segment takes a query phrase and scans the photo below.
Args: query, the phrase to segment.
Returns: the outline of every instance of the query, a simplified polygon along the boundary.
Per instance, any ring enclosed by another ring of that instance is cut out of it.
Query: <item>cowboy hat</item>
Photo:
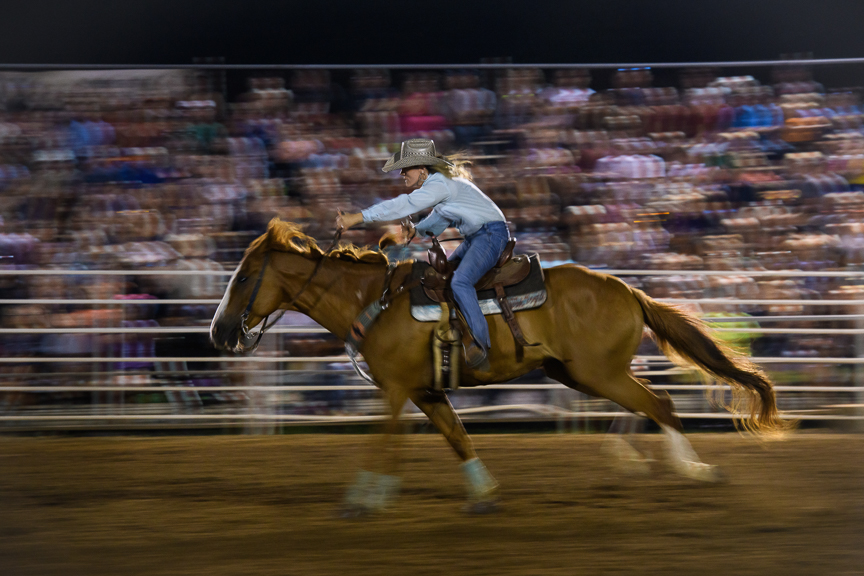
[[[414,138],[403,142],[399,152],[395,153],[386,163],[382,169],[383,173],[404,168],[418,166],[440,165],[453,166],[451,162],[437,156],[434,142],[430,139],[422,138]]]

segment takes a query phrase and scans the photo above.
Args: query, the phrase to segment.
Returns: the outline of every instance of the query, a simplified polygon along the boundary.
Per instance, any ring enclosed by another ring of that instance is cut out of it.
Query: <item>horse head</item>
[[[253,328],[278,307],[281,300],[281,291],[271,279],[273,274],[271,269],[268,274],[270,254],[265,241],[255,241],[249,248],[229,281],[225,292],[211,324],[210,331],[211,342],[217,349],[243,353],[254,350],[258,334],[252,332]]]
[[[299,226],[274,218],[269,224],[266,233],[252,242],[229,282],[222,300],[211,324],[210,334],[212,343],[217,349],[246,353],[254,350],[266,325],[255,331],[255,327],[278,309],[295,309],[307,314],[320,294],[321,287],[312,283],[326,260],[338,260],[386,265],[389,261],[384,253],[350,245],[337,245],[341,232],[337,232],[332,244],[326,251],[321,249],[313,239],[302,232]],[[307,303],[301,303],[301,295]]]
[[[256,347],[264,327],[254,330],[266,318],[280,308],[285,308],[285,280],[295,276],[308,275],[308,259],[297,258],[298,263],[303,262],[307,263],[297,267],[296,274],[277,267],[274,262],[277,257],[283,259],[284,255],[294,253],[303,256],[310,239],[293,224],[273,219],[268,226],[267,232],[251,243],[231,278],[211,324],[210,333],[211,341],[216,349],[232,351],[236,353],[251,353]]]

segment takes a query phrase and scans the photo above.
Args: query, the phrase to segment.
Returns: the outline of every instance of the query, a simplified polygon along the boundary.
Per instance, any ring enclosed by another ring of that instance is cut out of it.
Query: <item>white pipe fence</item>
[[[266,337],[279,341],[275,349],[257,356],[101,356],[94,353],[89,356],[12,356],[0,358],[1,365],[54,364],[76,365],[89,364],[94,368],[89,372],[6,373],[1,380],[35,379],[34,385],[0,385],[0,392],[7,394],[92,394],[95,399],[113,399],[114,407],[99,404],[74,414],[70,407],[11,410],[0,407],[0,421],[14,430],[17,424],[52,425],[65,422],[100,424],[130,422],[174,423],[213,422],[265,422],[274,424],[374,422],[382,418],[376,415],[280,414],[251,409],[236,413],[135,413],[136,406],[123,403],[122,393],[161,394],[264,394],[274,400],[276,394],[347,392],[375,395],[375,387],[357,383],[352,371],[345,369],[350,359],[344,355],[299,357],[284,355],[281,337]],[[850,403],[794,410],[788,416],[803,420],[835,421],[863,420],[864,378],[856,367],[855,384],[844,386],[782,385],[774,386],[781,400],[790,395],[839,395]],[[864,314],[790,314],[775,316],[733,316],[710,318],[712,324],[727,322],[833,322],[853,322],[854,328],[812,328],[716,327],[717,332],[761,334],[864,336]],[[461,408],[456,411],[469,417],[508,414],[531,414],[535,417],[585,421],[592,418],[613,418],[623,414],[619,411],[585,409],[585,403],[577,400],[572,409],[555,405],[519,403]],[[87,327],[0,328],[0,336],[43,335],[146,335],[207,334],[208,326],[123,327],[115,325]],[[0,306],[85,306],[114,307],[161,305],[217,306],[220,300],[204,298],[168,299],[124,299],[36,298],[32,299],[0,299]],[[606,270],[618,276],[719,276],[864,278],[864,272]],[[0,270],[0,276],[74,275],[81,276],[229,276],[234,272],[198,270],[42,270]],[[736,304],[759,306],[861,306],[864,312],[864,300],[745,299],[709,298],[683,299],[657,299],[667,303]],[[642,356],[633,358],[634,375],[644,377],[684,376],[693,372],[675,366],[664,356]],[[752,359],[760,365],[845,365],[854,367],[864,364],[864,357],[756,357]],[[222,385],[176,384],[177,379],[203,374],[218,375],[242,375],[274,381],[273,385]],[[533,382],[490,385],[475,390],[484,391],[574,393],[559,383]],[[728,390],[728,386],[710,383],[690,384],[652,382],[649,388],[679,393]],[[316,325],[291,326],[281,325],[272,328],[273,335],[302,335],[327,334],[325,329]],[[283,384],[297,377],[301,379],[323,375],[348,377],[349,383],[327,384]],[[680,418],[727,420],[736,417],[728,413],[681,411]],[[38,382],[55,377],[80,379],[84,375],[89,382],[81,385],[46,385]],[[250,366],[275,365],[322,368],[294,370],[264,369],[250,370]],[[135,370],[112,369],[111,364],[151,364],[153,369]],[[188,370],[188,363],[214,364],[214,370]],[[149,383],[136,382],[133,377],[144,377]],[[409,420],[423,415],[409,414]]]

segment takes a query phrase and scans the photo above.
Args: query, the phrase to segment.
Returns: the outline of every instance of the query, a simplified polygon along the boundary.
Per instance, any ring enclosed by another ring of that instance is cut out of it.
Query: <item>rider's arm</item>
[[[443,232],[447,227],[451,225],[450,221],[440,215],[437,211],[433,210],[429,215],[416,225],[417,234],[421,236],[426,236],[428,235],[437,236]]]
[[[446,185],[440,182],[428,182],[420,188],[408,194],[403,194],[395,198],[378,203],[366,209],[361,212],[364,222],[375,222],[397,220],[429,208],[449,198],[450,193]]]

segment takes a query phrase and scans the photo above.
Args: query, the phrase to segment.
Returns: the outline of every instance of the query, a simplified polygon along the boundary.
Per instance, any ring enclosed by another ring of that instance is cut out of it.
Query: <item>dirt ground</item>
[[[655,463],[652,477],[636,479],[620,474],[602,452],[603,435],[558,434],[478,435],[474,438],[480,456],[501,483],[502,504],[498,514],[474,517],[461,512],[465,490],[455,457],[438,434],[406,435],[402,498],[391,511],[365,520],[342,520],[335,514],[371,437],[343,435],[52,438],[0,437],[0,575],[271,575],[608,574],[841,575],[864,574],[864,435],[798,433],[783,441],[764,444],[733,434],[696,434],[689,437],[704,461],[722,465],[729,481],[721,485],[703,485],[674,476],[662,462]],[[636,445],[660,457],[660,435],[636,436]]]

